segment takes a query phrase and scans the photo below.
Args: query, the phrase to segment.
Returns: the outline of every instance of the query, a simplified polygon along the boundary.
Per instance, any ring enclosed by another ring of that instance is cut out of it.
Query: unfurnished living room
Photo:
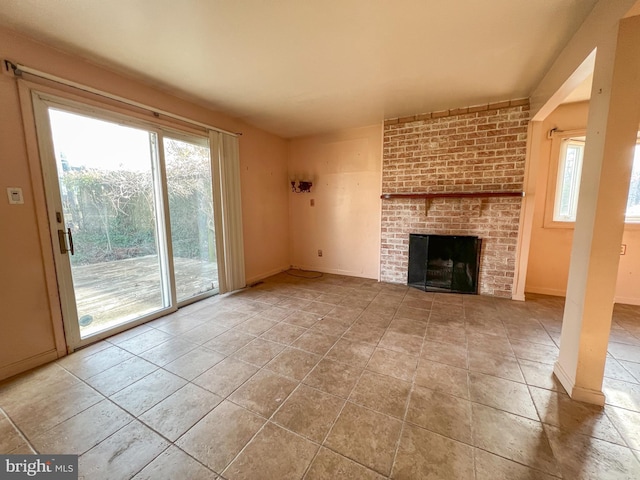
[[[640,1],[634,0],[397,0],[246,0],[64,0],[37,1],[5,0],[0,5],[0,257],[0,478],[251,480],[309,479],[600,480],[640,478]]]

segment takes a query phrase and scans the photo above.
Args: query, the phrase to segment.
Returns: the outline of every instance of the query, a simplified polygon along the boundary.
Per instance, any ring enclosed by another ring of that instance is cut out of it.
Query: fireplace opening
[[[475,236],[453,236],[422,234],[410,234],[409,247],[408,285],[426,291],[477,294],[481,243],[481,239]]]

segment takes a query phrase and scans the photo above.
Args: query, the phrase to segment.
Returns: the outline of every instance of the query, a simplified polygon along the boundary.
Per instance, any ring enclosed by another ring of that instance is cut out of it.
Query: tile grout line
[[[306,474],[313,463],[319,452],[330,435],[337,421],[345,407],[347,402],[351,403],[358,406],[389,418],[396,419],[396,417],[390,416],[377,411],[371,408],[360,405],[356,403],[351,400],[354,391],[357,386],[361,380],[363,376],[365,371],[368,371],[367,368],[371,362],[373,355],[378,348],[395,352],[395,350],[389,350],[388,348],[380,346],[380,342],[386,333],[390,330],[390,326],[393,321],[397,318],[403,318],[401,317],[397,317],[398,310],[402,304],[402,302],[408,297],[406,289],[404,294],[403,294],[401,302],[396,305],[395,310],[389,322],[382,335],[375,345],[369,344],[374,346],[374,349],[368,359],[364,367],[360,373],[346,400],[342,398],[343,404],[341,409],[329,428],[326,434],[314,456],[314,457],[306,468],[305,473]],[[272,422],[287,431],[295,435],[306,439],[306,437],[295,432],[291,430],[286,427],[279,424],[274,421],[275,415],[281,410],[283,406],[290,398],[293,394],[301,388],[300,385],[302,385],[305,378],[313,371],[320,361],[326,358],[331,349],[335,347],[336,343],[342,340],[352,342],[352,340],[345,338],[345,336],[353,326],[357,320],[364,311],[360,313],[360,314],[355,320],[351,321],[347,329],[343,332],[315,365],[303,378],[302,380],[294,380],[298,382],[296,386],[282,402],[276,408],[269,418],[267,418],[265,424],[263,424],[259,431],[262,431],[265,427],[267,423]],[[391,469],[389,476],[393,473],[393,469],[395,465],[399,447],[406,424],[407,425],[413,425],[413,423],[407,421],[408,409],[410,405],[411,398],[416,387],[415,380],[418,371],[419,363],[422,359],[422,353],[426,347],[427,335],[428,330],[423,334],[422,343],[420,347],[420,352],[417,358],[417,362],[416,368],[413,373],[412,378],[411,385],[409,393],[405,402],[404,415],[403,415],[401,431],[397,441],[393,459],[391,465]],[[538,345],[538,343],[526,337],[520,338],[513,338],[509,335],[507,330],[505,337],[509,343],[510,347],[519,369],[520,373],[523,377],[525,386],[527,384],[527,391],[536,411],[538,417],[538,421],[545,426],[545,423],[540,420],[540,412],[537,404],[533,401],[532,392],[532,388],[544,388],[542,387],[537,387],[528,383],[523,371],[522,364],[522,360],[517,354],[516,356],[512,346],[512,341],[514,341],[531,344],[532,345]],[[474,452],[474,476],[476,473],[476,464],[475,451],[477,450],[484,451],[497,456],[508,460],[515,463],[532,469],[536,471],[543,471],[533,467],[531,467],[518,461],[496,454],[485,449],[484,448],[476,447],[473,444],[475,443],[472,439],[472,445],[471,446]],[[112,346],[117,346],[118,348],[128,352],[132,354],[132,358],[138,358],[148,362],[145,358],[141,357],[140,354],[152,349],[165,343],[167,343],[163,342],[139,353],[139,354],[132,353],[116,344],[108,342]],[[66,368],[62,365],[59,365],[59,367],[91,388],[97,391],[97,390],[87,383],[87,381],[79,377],[71,371]],[[627,447],[623,447],[632,451],[632,454],[636,456],[633,458],[638,458],[638,452],[633,450],[629,448],[627,440],[620,433],[617,426],[611,422],[614,426],[614,428],[618,433]],[[465,344],[467,344],[466,351],[466,362],[467,364],[465,370],[470,373],[469,367],[470,363],[470,354],[468,346],[468,338],[465,332]],[[157,432],[151,427],[145,424],[139,417],[144,414],[144,412],[137,416],[131,416],[136,420],[149,429],[160,436],[162,438],[168,440],[168,439]],[[228,331],[244,322],[256,317],[259,316],[260,312],[255,312],[248,317],[239,324],[237,324],[232,327],[228,327],[226,331]],[[266,369],[266,364],[259,367],[254,366],[259,369],[255,372],[257,373],[264,369],[277,375],[281,375],[285,378],[291,378],[286,375],[282,375],[277,372]],[[154,461],[172,445],[181,450],[174,442],[169,441],[169,446],[163,450],[160,454],[156,455],[150,462]],[[126,412],[125,410],[108,397],[100,392],[97,393],[102,396],[101,397],[108,400],[116,407]],[[541,321],[536,319],[538,323],[545,331],[551,338],[554,342],[553,337],[549,334],[548,330],[545,325]],[[370,306],[374,298],[384,292],[382,289],[378,289],[375,296],[369,301],[369,305],[366,307],[364,307],[365,310]],[[292,343],[286,344],[283,348],[291,348],[298,349],[302,351],[307,352],[307,351],[298,347],[293,346],[293,341]],[[93,405],[73,415],[68,419],[63,421],[56,425],[63,423],[85,411],[93,406]],[[465,331],[466,333],[467,320],[467,312],[463,309]],[[193,383],[192,380],[182,379],[187,382],[180,388],[183,388],[190,383],[197,386],[200,388],[203,388]],[[499,318],[503,328],[506,330],[506,324],[503,316],[499,317]],[[108,437],[109,438],[116,433],[127,426],[131,424],[132,420],[126,424]],[[155,366],[159,367],[154,370],[155,373],[159,369],[164,370],[164,366],[159,366],[158,365],[153,362],[149,362]],[[242,450],[246,448],[248,444],[252,442],[255,437],[255,434],[244,446]],[[181,336],[166,332],[162,332],[172,336],[172,338],[178,338]],[[104,370],[104,372],[122,363],[127,360],[122,361]],[[159,403],[165,400],[163,399],[147,409],[145,412],[153,408]],[[427,321],[427,326],[430,324],[432,311],[430,309],[429,318]],[[433,432],[440,436],[456,441],[450,437],[441,434],[437,434],[437,432]],[[200,464],[202,463],[194,457],[185,452],[183,453],[187,454],[191,458],[195,460]],[[618,407],[612,406],[612,407],[624,409],[626,411],[630,411],[635,412],[634,410],[628,409],[622,407]],[[489,408],[496,408],[497,410],[505,412],[507,411],[491,406],[486,406]],[[367,467],[359,462],[355,461],[353,462],[357,464],[372,470],[368,467]],[[359,303],[355,305],[345,305],[349,306],[361,308]],[[315,390],[322,391],[317,389],[314,387],[304,384],[307,387]],[[603,440],[599,439],[599,440],[613,445],[617,445],[617,444]],[[330,450],[345,458],[350,458],[332,450]],[[308,327],[304,327],[306,331],[311,331],[312,326]],[[496,376],[496,378],[503,379],[509,381],[513,381],[499,376]],[[345,288],[353,288],[345,283],[343,286]],[[588,435],[579,434],[588,438],[595,438]],[[318,445],[318,443],[312,440],[308,439],[311,443]],[[231,392],[227,397],[223,398],[222,402],[229,397],[233,392]],[[224,358],[230,358],[233,354],[229,355],[225,355]],[[101,352],[98,351],[88,356],[89,357]],[[605,409],[605,416],[610,419],[608,414]],[[278,324],[283,323],[285,319],[278,321]],[[512,415],[521,416],[511,412],[507,412]],[[231,464],[238,457],[236,457],[228,464]],[[386,375],[377,372],[373,372],[379,375]],[[475,429],[474,424],[472,420],[472,429]],[[328,392],[323,392],[323,393],[334,396]],[[149,465],[147,464],[141,468],[144,469]],[[141,378],[144,378],[154,372],[152,372]],[[467,391],[469,388],[469,384],[467,381]],[[357,339],[356,342],[363,343],[368,343],[366,342],[360,342]],[[469,398],[470,404],[476,403],[471,401]],[[205,416],[211,412],[207,412],[201,419]],[[195,349],[196,348],[203,345],[196,345]],[[105,439],[98,443],[99,444],[106,440]],[[27,444],[31,445],[27,439]],[[137,336],[135,335],[130,338],[134,338]],[[242,384],[243,386],[249,379]],[[256,300],[246,299],[247,300],[255,301]],[[495,375],[487,374],[493,377]],[[241,408],[245,409],[245,407],[239,406]],[[339,359],[337,362],[342,363]],[[296,310],[301,312],[304,310]],[[311,300],[312,303],[316,300]],[[9,418],[9,415],[4,414]],[[390,376],[394,379],[396,377]],[[172,339],[168,339],[167,342],[169,341]],[[250,409],[249,412],[253,413]],[[317,292],[321,292],[318,289]],[[312,351],[307,353],[313,353]],[[273,358],[275,358],[279,355],[277,355]],[[539,363],[538,361],[533,363]],[[103,372],[99,372],[97,375]],[[559,426],[554,428],[560,428]],[[220,475],[217,472],[216,475]],[[326,285],[331,285],[327,283]],[[320,333],[324,332],[318,331]],[[198,423],[197,421],[194,425]],[[163,331],[158,329],[156,330]],[[313,289],[309,289],[310,291]],[[186,355],[187,353],[182,355]],[[253,378],[253,376],[249,378]],[[468,372],[467,377],[468,379]],[[529,417],[522,417],[525,418]]]
[[[36,453],[39,453],[37,449],[32,444],[29,440],[24,432],[18,426],[3,408],[0,405],[0,411],[18,434],[20,438],[24,441],[31,450]]]
[[[429,313],[425,327],[425,331],[417,360],[416,367],[413,373],[410,385],[410,390],[405,403],[404,414],[402,420],[400,432],[398,438],[395,443],[394,452],[392,458],[391,467],[387,478],[391,478],[396,464],[397,457],[407,423],[407,417],[412,396],[415,389],[415,380],[417,376],[420,365],[420,361],[422,358],[422,353],[425,347],[426,340],[433,304],[433,299],[429,311]],[[406,293],[403,299],[406,298]]]
[[[367,363],[362,369],[358,378],[354,383],[346,399],[344,399],[343,404],[338,413],[332,422],[325,435],[320,445],[320,447],[307,467],[303,473],[302,478],[304,479],[314,462],[322,448],[326,448],[331,451],[351,460],[360,465],[366,468],[371,471],[375,471],[375,470],[359,462],[336,451],[325,445],[325,444],[337,422],[345,408],[353,391],[357,386],[361,379],[372,356],[379,344],[379,340],[374,347],[374,350],[368,359]],[[372,302],[381,292],[378,292],[369,303],[369,305],[363,309],[363,312],[352,322],[350,326],[339,338],[334,344],[325,354],[323,358],[324,359],[335,345],[340,341],[353,325],[366,309],[370,306]],[[310,371],[308,375],[311,373]],[[396,310],[397,313],[397,307]],[[395,317],[395,311],[394,314]]]
[[[132,476],[134,476],[138,474],[154,461],[167,450],[172,446],[176,447],[195,460],[206,468],[212,472],[217,475],[217,472],[215,472],[187,452],[183,450],[177,445],[175,445],[175,442],[170,440],[151,426],[146,423],[139,418],[142,415],[153,408],[160,403],[187,385],[192,383],[185,379],[182,379],[188,382],[187,383],[171,394],[153,405],[139,415],[138,416],[134,415],[111,399],[110,396],[105,395],[94,387],[86,382],[85,380],[79,377],[72,372],[67,372],[72,375],[103,397],[103,400],[101,400],[95,404],[88,407],[80,412],[77,413],[65,421],[66,421],[80,414],[104,400],[108,401],[117,408],[121,410],[131,417],[133,418],[121,427],[103,439],[95,445],[83,452],[79,457],[87,453],[91,450],[104,442],[115,435],[122,430],[136,421],[144,427],[149,429],[168,443],[167,447],[161,451],[161,452],[148,462],[138,471]],[[142,377],[134,383],[145,378],[163,367],[158,367],[152,372]],[[111,395],[114,395],[119,392],[115,392]],[[125,361],[118,364],[114,365],[115,366],[119,365]],[[124,387],[123,389],[119,390],[120,391],[128,387]],[[136,354],[135,357],[140,358]],[[205,414],[200,419],[204,418]],[[192,384],[196,386],[198,385]]]
[[[477,479],[477,465],[476,438],[475,425],[473,411],[473,402],[471,401],[470,382],[470,378],[469,376],[471,363],[470,359],[469,346],[467,332],[467,309],[466,309],[463,300],[463,322],[465,333],[466,368],[467,372],[466,378],[467,380],[467,392],[469,400],[468,410],[469,412],[471,436],[471,447],[473,470],[473,475],[474,479]]]
[[[301,384],[310,387],[302,382],[315,370],[315,368],[322,360],[327,359],[327,355],[336,344],[341,340],[348,329],[340,336],[336,340],[332,345],[325,353],[309,372],[299,381],[297,386],[294,389],[282,402],[274,411],[264,424],[256,433],[244,446],[238,453],[227,465],[223,471],[224,472],[240,455],[264,428],[269,422],[273,422],[276,425],[307,440],[311,440],[297,433],[292,431],[285,427],[273,421],[273,419],[287,401],[293,394],[293,393],[299,389]],[[303,473],[303,478],[306,473],[310,467],[320,451],[323,445],[324,439],[323,442],[319,444],[319,448],[314,455],[311,461]],[[344,402],[342,407],[338,415],[334,421],[335,422],[346,404],[346,400],[339,397]],[[328,314],[325,314],[318,319],[318,321],[314,323],[314,325],[323,319],[327,317]],[[329,433],[333,425],[332,425],[325,436],[325,439]],[[306,328],[308,332],[313,326]],[[294,342],[303,335],[302,334],[294,340]],[[293,342],[284,348],[291,346],[292,348]],[[266,364],[261,368],[261,369],[265,368]],[[284,322],[284,318],[283,320],[278,323]],[[355,319],[351,324],[355,323]],[[270,372],[272,370],[265,369]],[[230,401],[236,404],[232,400],[228,400]],[[302,311],[301,309],[296,311]],[[322,393],[328,393],[327,391]],[[315,442],[312,441],[312,443],[317,443]],[[276,374],[276,372],[271,372]],[[240,405],[240,407],[245,408]]]
[[[196,422],[193,425],[180,435],[176,441],[183,437],[185,435],[194,427],[198,424],[199,421],[213,411],[219,405],[224,401],[228,401],[241,408],[255,415],[255,412],[249,410],[245,407],[236,403],[229,399],[230,396],[248,382],[258,373],[265,367],[263,366],[258,368],[256,372],[248,378],[235,389],[227,395],[223,397],[217,393],[211,392],[207,389],[196,384],[192,382],[201,375],[197,376],[191,380],[187,380],[188,384],[191,384],[199,388],[202,388],[207,391],[223,399],[217,405],[206,413]],[[240,454],[251,442],[264,428],[269,421],[268,419],[253,436],[247,441],[243,447],[233,459],[223,468],[221,472],[217,472],[211,469],[205,465],[205,467],[212,471],[215,475],[222,476],[224,471],[231,465]],[[214,367],[221,362],[229,358],[235,353],[244,347],[240,347],[233,352],[229,355],[224,354],[220,352],[216,352],[225,356],[225,358],[221,360],[208,369],[204,373]],[[222,332],[218,335],[212,338],[216,338],[224,333],[225,333],[244,322],[258,315],[256,312],[256,315],[252,315],[242,322],[233,326],[229,328],[224,332]],[[198,461],[198,463],[202,463],[194,457],[185,451],[173,442],[170,443],[182,451],[186,454]],[[287,400],[291,394],[297,389],[297,387],[287,396]],[[281,323],[284,320],[280,320],[275,326]],[[247,363],[237,359],[235,360],[243,363]],[[257,367],[257,366],[251,364],[247,364],[252,366]],[[264,418],[266,418],[259,414],[257,415]],[[286,398],[282,403],[286,402]],[[254,339],[259,337],[258,335]],[[253,341],[252,339],[249,343]],[[207,348],[206,346],[202,348]],[[279,342],[274,342],[277,343]],[[216,350],[211,350],[214,351]],[[291,432],[294,433],[296,432]]]
[[[298,382],[298,384],[287,396],[268,418],[266,418],[266,422],[259,429],[245,444],[242,448],[229,462],[222,471],[221,476],[229,467],[246,449],[251,442],[257,437],[260,432],[264,430],[265,426],[274,418],[276,414],[293,394],[303,383],[304,380],[326,356],[329,352],[342,337],[338,337],[338,338],[311,370]],[[258,373],[264,369],[268,372],[278,375],[277,373],[265,368],[268,363],[259,368],[257,372],[248,379],[240,386],[233,391],[235,392],[245,384]],[[241,405],[239,405],[229,398],[233,393],[232,391],[225,399],[246,410],[252,413],[254,412]],[[310,466],[323,445],[320,445],[314,456],[302,475],[305,475],[307,470]],[[285,430],[289,431],[307,440],[307,438],[290,430],[285,428]],[[292,345],[302,334],[292,342],[286,345],[285,349]],[[324,314],[316,323],[317,323],[326,317]],[[272,422],[279,427],[284,428],[279,423]],[[277,325],[284,322],[283,318]],[[311,327],[304,329],[308,331]],[[259,414],[263,419],[265,417]],[[274,357],[275,359],[279,354]],[[301,311],[300,309],[295,311]],[[283,377],[286,378],[290,377]]]
[[[532,466],[520,462],[514,459],[508,458],[475,445],[475,434],[476,428],[473,419],[473,409],[471,410],[472,420],[471,424],[473,439],[472,438],[474,453],[474,475],[477,475],[476,453],[476,449],[521,465],[525,467],[556,478],[561,478]],[[517,362],[520,373],[525,381],[524,385],[526,385],[529,396],[538,416],[538,420],[542,427],[543,422],[541,421],[537,406],[532,398],[529,386],[526,382],[526,379],[522,370],[519,357],[515,353],[511,344],[511,339],[508,334],[502,318],[499,318],[501,323],[505,329],[506,338]],[[490,408],[491,408],[513,415],[530,420],[532,419],[496,407],[482,404],[482,403],[471,401],[471,408],[474,403]],[[547,441],[550,449],[551,449],[551,445],[547,437]],[[553,454],[553,450],[551,450],[556,462],[555,454]],[[546,432],[544,432],[545,436],[546,438]],[[558,470],[560,470],[558,464]]]

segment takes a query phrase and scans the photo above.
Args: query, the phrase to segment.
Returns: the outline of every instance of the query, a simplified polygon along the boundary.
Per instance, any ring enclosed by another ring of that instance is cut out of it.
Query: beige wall
[[[65,347],[60,334],[55,338],[54,329],[60,330],[60,317],[51,250],[46,223],[43,195],[39,171],[30,171],[26,148],[33,146],[26,142],[15,79],[8,75],[0,75],[0,103],[2,110],[0,117],[0,218],[2,233],[0,240],[0,378],[56,357],[56,339],[59,352]],[[243,132],[240,142],[240,156],[242,175],[243,220],[246,256],[247,279],[263,277],[288,266],[288,199],[286,187],[286,141],[221,114],[169,95],[161,91],[27,39],[7,30],[0,29],[0,59],[6,59],[174,113],[228,130]],[[25,205],[9,206],[5,192],[7,187],[23,187]]]
[[[306,174],[314,176],[314,184],[311,193],[289,193],[291,258],[292,265],[300,268],[377,279],[379,268],[380,222],[381,203],[380,196],[381,176],[382,125],[345,130],[331,134],[291,140],[289,151],[289,174]],[[324,252],[322,258],[317,255],[319,248]],[[313,198],[315,206],[309,204]]]
[[[245,249],[245,263],[246,279],[248,284],[289,268],[289,237],[288,198],[286,185],[287,177],[287,143],[281,139],[261,131],[244,127],[242,132],[249,132],[241,137],[240,149],[242,194],[243,230]]]
[[[540,150],[539,166],[536,190],[539,193],[536,198],[525,292],[564,296],[566,292],[573,235],[572,226],[562,228],[544,227],[545,209],[549,194],[553,194],[553,183],[548,187],[552,140],[544,138]],[[627,246],[626,254],[620,257],[616,296],[616,302],[640,305],[640,291],[637,287],[640,281],[640,225],[626,225],[622,242]],[[543,123],[543,131],[547,132],[553,128],[560,130],[585,130],[589,107],[588,102],[562,105],[552,112]]]

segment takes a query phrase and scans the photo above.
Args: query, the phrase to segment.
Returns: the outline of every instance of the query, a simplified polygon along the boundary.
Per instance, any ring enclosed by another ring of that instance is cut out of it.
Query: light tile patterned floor
[[[79,453],[81,473],[86,479],[259,479],[507,479],[640,479],[640,307],[616,306],[604,387],[608,405],[603,409],[571,401],[550,373],[558,351],[563,299],[530,295],[525,303],[478,296],[435,294],[369,280],[329,275],[310,279],[281,274],[242,292],[206,300],[77,352],[62,360],[0,384],[0,453]]]

